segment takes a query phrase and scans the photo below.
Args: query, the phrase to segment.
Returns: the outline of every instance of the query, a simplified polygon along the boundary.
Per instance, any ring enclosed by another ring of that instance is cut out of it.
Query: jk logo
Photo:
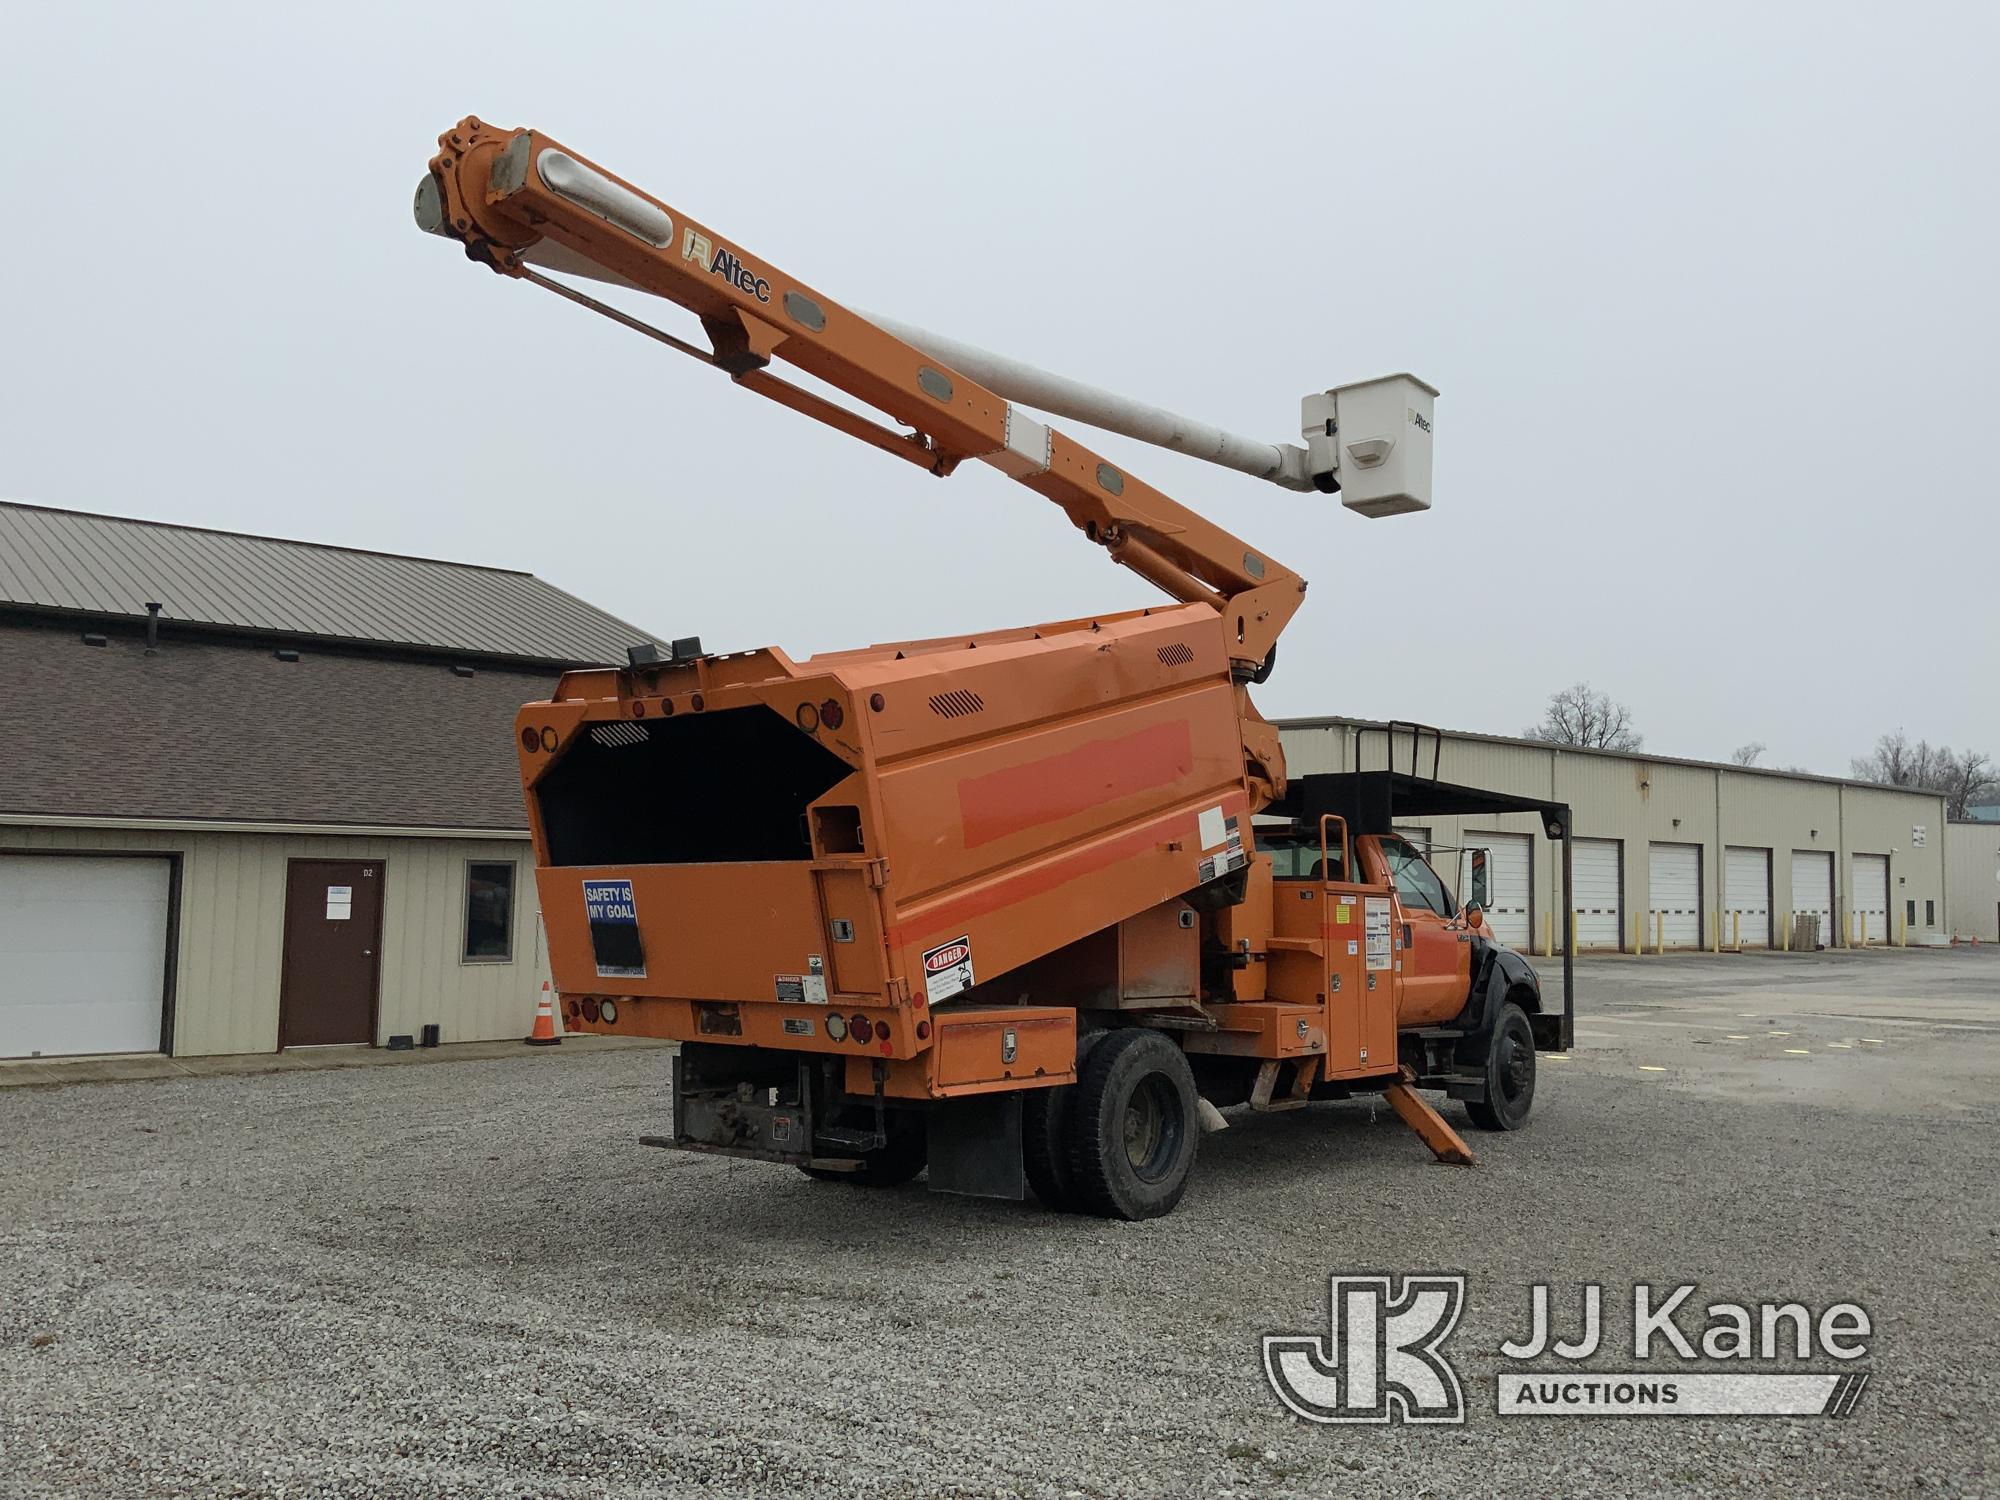
[[[1400,1294],[1394,1292],[1388,1276],[1334,1276],[1330,1282],[1330,1336],[1323,1340],[1309,1335],[1267,1334],[1262,1340],[1264,1371],[1276,1395],[1298,1416],[1317,1423],[1464,1423],[1464,1399],[1456,1373],[1439,1351],[1460,1318],[1466,1289],[1464,1276],[1412,1276],[1402,1278]]]

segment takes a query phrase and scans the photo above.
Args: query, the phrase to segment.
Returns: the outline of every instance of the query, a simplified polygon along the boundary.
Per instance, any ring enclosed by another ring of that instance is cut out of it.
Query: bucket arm
[[[1237,680],[1264,680],[1278,636],[1301,604],[1306,581],[1286,567],[865,316],[831,299],[538,132],[500,128],[469,117],[443,135],[415,199],[419,226],[461,241],[469,257],[504,275],[533,281],[711,363],[750,389],[945,476],[967,457],[983,460],[1055,503],[1110,556],[1183,602],[1204,602],[1216,608]],[[550,270],[629,287],[673,301],[700,317],[713,352],[672,337],[543,274]],[[774,359],[789,362],[910,429],[898,432],[780,378],[768,369]]]

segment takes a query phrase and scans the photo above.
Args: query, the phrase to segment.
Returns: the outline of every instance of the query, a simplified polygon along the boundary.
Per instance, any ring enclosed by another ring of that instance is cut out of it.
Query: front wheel
[[[1475,1126],[1488,1131],[1514,1131],[1525,1126],[1532,1106],[1536,1077],[1536,1052],[1529,1020],[1520,1006],[1510,1001],[1501,1004],[1488,1039],[1484,1067],[1485,1099],[1467,1102],[1468,1115]]]
[[[1089,1052],[1071,1106],[1071,1188],[1080,1207],[1099,1216],[1138,1220],[1165,1215],[1175,1207],[1185,1191],[1195,1159],[1200,1134],[1195,1082],[1184,1052],[1163,1034],[1140,1027],[1112,1032]]]

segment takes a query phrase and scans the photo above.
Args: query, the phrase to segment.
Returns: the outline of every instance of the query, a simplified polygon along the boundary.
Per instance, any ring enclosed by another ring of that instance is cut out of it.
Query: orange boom
[[[931,1186],[1135,1217],[1167,1212],[1185,1189],[1208,1101],[1276,1108],[1360,1090],[1384,1091],[1441,1156],[1470,1157],[1411,1085],[1450,1089],[1483,1125],[1518,1126],[1532,1097],[1535,1047],[1565,1043],[1568,1010],[1545,1015],[1535,977],[1388,827],[1416,798],[1484,795],[1412,775],[1287,779],[1277,733],[1249,701],[1306,589],[1299,575],[1042,422],[963,366],[1062,403],[1071,384],[946,341],[901,338],[542,135],[466,120],[445,135],[417,194],[417,220],[496,272],[547,288],[723,370],[741,385],[941,475],[977,457],[1056,503],[1095,545],[1169,594],[1160,608],[794,659],[775,649],[711,655],[695,640],[633,648],[628,669],[568,673],[551,701],[524,707],[516,729],[553,970],[570,1029],[677,1039],[673,1134],[654,1143],[793,1163],[817,1175],[889,1183],[929,1168]],[[1294,488],[1334,490],[1369,515],[1428,506],[1432,391],[1406,376],[1307,397],[1302,449],[1216,436],[1215,451]],[[706,349],[580,291],[564,273],[665,298],[700,317]],[[792,364],[892,419],[890,427],[773,375],[774,359]],[[1104,422],[1120,431],[1160,414],[1123,402]],[[1538,809],[1561,837],[1566,811],[1502,798],[1508,810]]]

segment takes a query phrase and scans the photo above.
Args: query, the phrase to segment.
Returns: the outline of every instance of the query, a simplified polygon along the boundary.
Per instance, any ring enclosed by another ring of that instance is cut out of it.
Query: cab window
[[[1427,909],[1445,918],[1453,915],[1453,902],[1439,877],[1407,841],[1399,837],[1382,837],[1380,845],[1398,894],[1405,907]]]
[[[1318,879],[1338,882],[1343,880],[1341,851],[1336,842],[1328,848],[1326,869],[1321,869],[1321,851],[1318,839],[1287,829],[1259,830],[1255,834],[1256,848],[1272,857],[1274,879]]]

